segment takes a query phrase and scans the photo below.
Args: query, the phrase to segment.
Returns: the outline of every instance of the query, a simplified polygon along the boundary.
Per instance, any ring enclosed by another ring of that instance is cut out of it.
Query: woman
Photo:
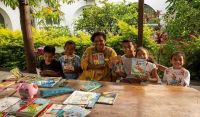
[[[81,64],[82,70],[83,68],[83,72],[82,74],[79,78],[79,79],[84,80],[89,80],[106,81],[111,81],[111,74],[110,70],[108,66],[108,61],[109,61],[111,57],[117,56],[116,52],[111,48],[106,46],[105,47],[106,41],[106,36],[104,33],[100,32],[97,32],[92,35],[91,40],[92,41],[94,46],[88,47],[84,53],[82,57]]]

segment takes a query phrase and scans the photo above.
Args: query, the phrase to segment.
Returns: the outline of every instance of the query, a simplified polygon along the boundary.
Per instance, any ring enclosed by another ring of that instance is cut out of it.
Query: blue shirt
[[[74,69],[75,70],[79,68],[80,68],[80,57],[76,55],[71,56],[73,57],[66,56],[68,55],[64,55],[60,57],[59,60],[62,66],[62,69],[64,74],[64,78],[67,79],[77,79],[79,77],[79,73],[78,72],[74,72],[66,73],[64,71],[64,67],[67,65],[71,65]]]

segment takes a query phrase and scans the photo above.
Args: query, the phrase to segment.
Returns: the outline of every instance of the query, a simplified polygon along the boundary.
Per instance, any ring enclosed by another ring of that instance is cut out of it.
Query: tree
[[[137,25],[138,14],[137,7],[138,9],[138,4],[134,3],[126,4],[125,1],[117,4],[115,3],[109,3],[105,1],[103,3],[102,1],[102,6],[97,6],[97,5],[86,7],[88,8],[84,8],[82,13],[78,20],[75,23],[75,27],[76,31],[81,30],[92,34],[93,32],[100,31],[107,32],[105,33],[111,32],[116,34],[117,32],[118,34],[119,29],[117,25],[117,20],[121,20],[131,25]]]
[[[36,66],[35,61],[34,46],[32,38],[31,23],[30,12],[30,8],[29,6],[35,7],[40,6],[41,2],[43,1],[47,3],[48,3],[49,6],[55,9],[59,10],[60,6],[60,0],[0,0],[2,2],[7,6],[9,6],[14,9],[17,7],[19,8],[20,14],[20,18],[21,26],[23,37],[25,53],[26,57],[26,61],[27,71],[30,72],[35,72],[35,68]],[[73,0],[62,0],[63,3],[67,3],[69,4],[75,1]]]
[[[200,0],[167,0],[167,4],[168,2],[169,4],[167,8],[167,12],[165,16],[166,27],[166,31],[168,32],[170,38],[187,38],[193,35],[199,35],[200,33]]]

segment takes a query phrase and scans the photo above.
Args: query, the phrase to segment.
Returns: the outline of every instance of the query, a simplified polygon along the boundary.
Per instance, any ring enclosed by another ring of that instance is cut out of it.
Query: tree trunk
[[[137,41],[138,47],[143,46],[143,22],[144,8],[144,0],[139,0],[139,6],[138,15],[139,13],[138,18],[138,40]]]
[[[23,34],[24,47],[26,58],[26,62],[27,72],[31,73],[35,73],[36,64],[34,50],[34,46],[32,38],[31,22],[30,13],[30,8],[27,3],[27,0],[18,0],[19,2],[20,18],[22,34]]]

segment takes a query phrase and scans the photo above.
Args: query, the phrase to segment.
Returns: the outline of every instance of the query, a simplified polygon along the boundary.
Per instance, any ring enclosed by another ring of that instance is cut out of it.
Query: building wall
[[[69,27],[71,31],[73,31],[74,23],[74,22],[78,17],[81,13],[82,9],[86,7],[94,4],[94,0],[90,0],[84,1],[85,0],[80,0],[76,2],[69,5],[68,4],[64,4],[62,5],[60,10],[63,12],[64,12],[64,16],[62,17],[63,21],[61,23],[62,26],[67,26]],[[14,30],[21,29],[20,26],[20,19],[19,10],[16,8],[15,10],[11,9],[13,8],[7,7],[1,2],[0,3],[0,12],[4,18],[6,26],[10,29]],[[163,14],[166,12],[166,9],[165,9],[167,5],[165,2],[167,0],[145,0],[145,4],[149,5],[150,6],[155,10],[160,10],[162,15]],[[119,2],[123,0],[121,0],[109,0],[109,2]],[[126,1],[133,2],[138,2],[138,0],[128,0]]]
[[[0,12],[4,18],[5,24],[6,27],[12,30],[16,30],[19,29],[19,30],[21,29],[20,24],[20,19],[19,10],[16,8],[15,10],[11,9],[13,8],[7,7],[1,2],[0,3]]]

